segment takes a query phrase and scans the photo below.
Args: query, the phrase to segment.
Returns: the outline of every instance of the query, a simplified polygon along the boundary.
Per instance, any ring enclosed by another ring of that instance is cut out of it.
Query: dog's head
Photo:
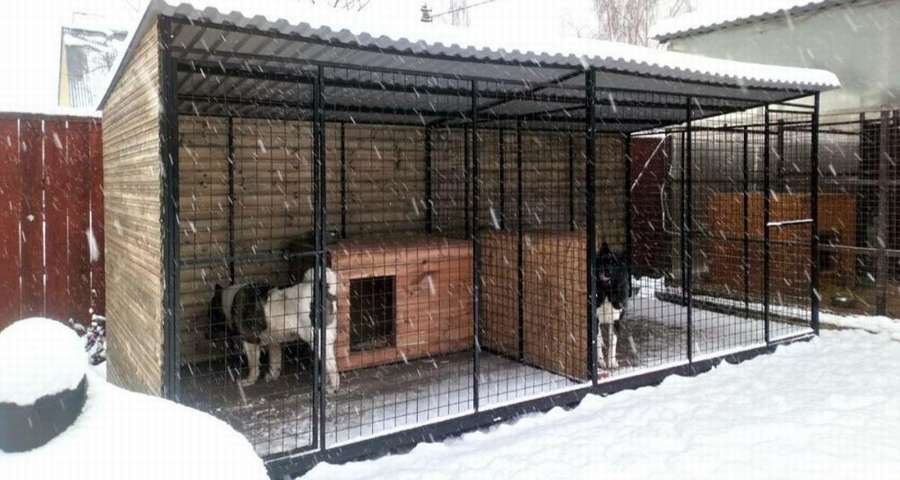
[[[326,296],[330,301],[335,301],[337,297],[338,280],[338,274],[330,268],[325,268],[325,276],[327,287]],[[315,279],[315,272],[314,268],[310,268],[305,273],[303,279],[303,283],[313,283]]]
[[[326,288],[325,297],[325,304],[328,309],[327,313],[328,323],[330,324],[334,319],[335,315],[337,312],[337,299],[339,280],[338,273],[327,267],[325,269]],[[315,279],[315,272],[314,268],[310,268],[305,272],[303,280],[304,283],[313,283]]]
[[[267,285],[249,284],[243,286],[235,293],[232,306],[232,323],[243,341],[254,343],[258,341],[258,336],[268,328],[268,324],[266,320],[265,306],[272,288]]]
[[[622,309],[629,297],[629,290],[630,286],[628,265],[624,258],[613,253],[607,243],[603,242],[597,256],[595,264],[595,273],[597,281],[598,300],[601,304],[608,299],[615,309]]]
[[[207,340],[222,340],[227,338],[229,333],[228,320],[223,305],[223,289],[219,284],[215,284],[213,296],[209,304],[207,313],[208,327],[204,333]]]

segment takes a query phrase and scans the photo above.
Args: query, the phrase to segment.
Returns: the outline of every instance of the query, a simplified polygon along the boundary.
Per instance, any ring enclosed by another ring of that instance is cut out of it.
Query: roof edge
[[[736,27],[764,22],[786,16],[822,11],[837,7],[867,0],[818,0],[816,1],[809,1],[793,6],[769,9],[752,14],[742,14],[732,17],[724,17],[720,19],[705,23],[695,22],[694,26],[689,23],[683,21],[684,16],[671,19],[657,23],[651,30],[651,38],[661,43],[665,43],[674,40],[681,39]],[[687,26],[679,24],[685,22]],[[681,18],[682,22],[677,21]]]
[[[136,28],[130,32],[127,41],[127,46],[118,57],[116,65],[111,70],[113,73],[107,86],[103,96],[96,107],[98,111],[102,111],[105,107],[110,95],[124,72],[124,69],[128,64],[133,56],[135,48],[137,44],[147,31],[151,22],[158,14],[159,8],[159,0],[150,0]]]
[[[806,68],[756,64],[662,51],[647,52],[645,47],[623,44],[614,46],[614,53],[603,53],[602,47],[611,52],[609,42],[597,41],[586,48],[584,44],[567,45],[566,49],[556,51],[508,50],[502,45],[497,48],[452,45],[448,46],[437,39],[410,39],[398,34],[397,38],[390,38],[377,31],[372,33],[356,32],[359,37],[353,41],[367,43],[374,47],[395,43],[392,47],[411,53],[432,46],[437,50],[464,49],[465,56],[453,51],[453,54],[489,62],[495,58],[534,56],[539,64],[551,59],[571,63],[571,68],[593,68],[615,72],[621,70],[639,76],[654,68],[665,70],[664,75],[673,75],[672,80],[691,82],[699,78],[722,86],[741,87],[750,82],[763,88],[804,90],[810,93],[838,88],[841,82],[832,72]],[[263,23],[287,35],[294,33],[299,26],[311,27],[302,20],[271,19],[259,14],[249,18],[250,13],[222,12],[213,7],[201,9],[188,3],[175,4],[178,0],[150,0],[136,29],[130,34],[125,51],[119,56],[106,90],[98,105],[98,109],[104,109],[110,96],[133,57],[137,44],[157,19],[163,16],[184,15],[191,20],[209,17],[212,22],[221,21],[258,29],[258,24]],[[330,27],[322,25],[323,32],[328,35],[349,35],[353,33],[339,25]],[[770,73],[770,78],[758,73],[764,71]],[[689,56],[692,62],[681,62]],[[593,52],[594,47],[599,48],[598,53]],[[659,61],[658,55],[666,57]]]

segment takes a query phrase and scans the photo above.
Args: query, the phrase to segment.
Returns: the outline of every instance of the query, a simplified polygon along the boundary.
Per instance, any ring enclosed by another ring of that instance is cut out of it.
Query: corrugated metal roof
[[[190,3],[177,3],[166,0],[152,0],[140,27],[135,33],[144,31],[157,15],[172,16],[210,24],[229,25],[260,32],[273,31],[318,42],[308,48],[322,50],[309,57],[326,58],[341,54],[336,60],[346,63],[365,63],[380,62],[387,67],[417,63],[422,67],[440,67],[440,59],[452,66],[442,65],[446,71],[492,76],[505,73],[489,66],[515,66],[531,68],[566,69],[593,67],[611,72],[689,81],[707,82],[741,88],[749,86],[778,87],[809,90],[819,90],[839,87],[839,81],[832,73],[821,70],[743,63],[603,41],[580,39],[507,39],[502,32],[489,33],[449,28],[432,24],[400,25],[391,19],[376,15],[353,15],[331,9],[314,8],[294,2],[277,1],[253,2],[234,0],[196,0]],[[133,51],[130,47],[122,59],[125,64]],[[430,62],[411,60],[417,56],[429,57]],[[333,46],[349,47],[341,51]]]
[[[742,25],[799,15],[859,2],[863,0],[796,0],[788,3],[783,0],[744,1],[731,8],[712,7],[708,10],[691,13],[663,21],[656,25],[651,32],[652,37],[660,42],[666,42],[677,39]]]

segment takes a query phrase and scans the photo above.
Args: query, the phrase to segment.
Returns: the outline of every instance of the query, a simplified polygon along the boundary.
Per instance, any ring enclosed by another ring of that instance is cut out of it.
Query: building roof
[[[508,32],[468,30],[416,22],[404,23],[392,14],[369,13],[361,15],[290,1],[199,0],[177,4],[172,0],[152,0],[114,76],[101,108],[134,52],[136,43],[161,15],[172,19],[172,53],[178,63],[179,112],[205,115],[224,114],[239,104],[243,115],[271,116],[279,111],[287,117],[311,104],[311,79],[317,67],[327,66],[328,99],[339,108],[328,108],[331,119],[339,121],[413,122],[426,115],[452,117],[467,111],[469,81],[478,81],[480,94],[476,102],[497,119],[540,114],[552,108],[578,121],[570,112],[584,105],[584,71],[590,67],[598,70],[597,88],[603,98],[603,117],[629,122],[631,131],[683,121],[686,97],[707,97],[695,105],[709,115],[736,108],[748,108],[839,87],[837,76],[824,70],[753,64],[588,39],[518,38]],[[543,100],[528,99],[535,89],[540,90]],[[651,103],[658,110],[643,108]]]
[[[860,0],[794,0],[790,1],[780,0],[756,0],[740,2],[732,8],[715,7],[700,11],[690,13],[659,22],[651,31],[651,36],[659,42],[664,42],[732,27],[792,16],[795,16],[859,2]]]
[[[63,26],[61,36],[59,93],[58,91],[59,106],[77,108],[95,108],[99,100],[104,93],[109,81],[111,70],[116,64],[116,59],[124,48],[127,35],[125,31],[92,26]]]

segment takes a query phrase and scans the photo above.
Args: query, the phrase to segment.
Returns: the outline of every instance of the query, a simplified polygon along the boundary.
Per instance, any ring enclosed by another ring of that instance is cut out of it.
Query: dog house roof
[[[304,75],[314,74],[316,65],[328,66],[328,101],[341,108],[328,108],[331,119],[369,119],[373,121],[424,123],[423,115],[452,116],[471,107],[459,100],[471,80],[478,80],[480,94],[476,102],[496,118],[543,114],[551,110],[574,122],[578,115],[566,109],[583,106],[584,70],[597,68],[598,117],[633,131],[683,121],[685,108],[683,100],[660,101],[664,94],[707,98],[695,104],[706,116],[784,100],[840,86],[835,74],[821,70],[745,63],[596,40],[542,37],[506,31],[463,30],[439,25],[399,21],[396,16],[379,13],[356,15],[330,8],[287,1],[195,0],[187,4],[166,0],[151,0],[100,105],[101,109],[135,50],[137,41],[160,15],[173,18],[173,55],[180,63],[178,71],[179,108],[183,113],[214,114],[241,108],[240,114],[268,116],[311,102],[310,82],[300,81]],[[541,91],[540,104],[521,96]],[[355,84],[361,80],[376,88],[365,89]],[[654,110],[647,111],[646,103],[654,104]],[[351,71],[358,66],[365,74]],[[405,88],[389,88],[398,83]],[[351,109],[347,105],[368,107]]]

